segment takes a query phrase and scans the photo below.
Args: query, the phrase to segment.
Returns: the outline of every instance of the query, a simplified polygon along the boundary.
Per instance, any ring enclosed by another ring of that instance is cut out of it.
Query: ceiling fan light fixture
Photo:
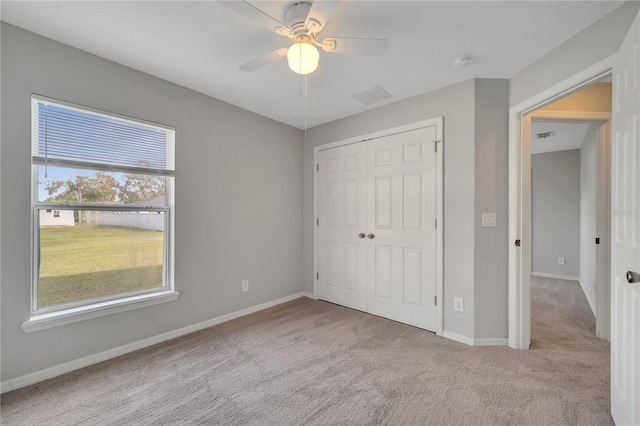
[[[287,58],[290,69],[296,73],[304,75],[312,73],[317,69],[320,55],[318,50],[316,47],[305,40],[301,40],[294,43],[287,51]]]

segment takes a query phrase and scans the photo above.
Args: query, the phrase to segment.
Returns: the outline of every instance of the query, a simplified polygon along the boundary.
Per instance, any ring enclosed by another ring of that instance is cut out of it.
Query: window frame
[[[165,206],[114,204],[64,203],[38,201],[39,163],[34,162],[33,153],[30,157],[31,173],[31,280],[30,319],[22,324],[23,331],[29,332],[141,307],[176,300],[180,295],[175,289],[174,275],[175,191],[175,171],[171,176],[161,172],[153,173],[165,179]],[[135,212],[164,213],[162,287],[82,300],[42,308],[38,308],[38,291],[40,252],[40,214],[41,210],[122,211]],[[128,122],[139,125],[149,126],[173,132],[173,151],[171,155],[175,156],[175,129],[168,126],[43,96],[32,93],[31,103],[39,101],[46,102]],[[51,160],[47,163],[53,167],[70,167],[87,170],[93,172],[102,171],[129,172],[143,174],[152,174],[142,168],[112,167],[102,165],[92,168],[85,164],[76,164],[72,161]],[[33,126],[29,145],[32,153],[34,144]],[[32,113],[31,122],[35,119]]]

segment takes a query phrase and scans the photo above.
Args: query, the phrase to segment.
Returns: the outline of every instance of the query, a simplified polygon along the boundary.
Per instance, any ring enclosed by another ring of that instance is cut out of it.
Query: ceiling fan
[[[292,39],[292,45],[288,48],[280,48],[240,65],[240,69],[247,71],[254,71],[282,57],[287,56],[289,67],[298,74],[310,74],[317,69],[320,55],[316,45],[329,53],[342,53],[375,56],[381,56],[387,49],[389,40],[380,38],[349,38],[329,37],[321,38],[320,34],[332,14],[338,5],[338,1],[321,1],[317,0],[312,2],[302,1],[291,4],[287,9],[285,15],[285,24],[279,21],[247,1],[219,1],[225,6],[265,27],[279,35]]]

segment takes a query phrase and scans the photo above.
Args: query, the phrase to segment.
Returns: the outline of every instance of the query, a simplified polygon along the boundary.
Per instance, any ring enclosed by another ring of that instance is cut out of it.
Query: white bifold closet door
[[[361,237],[367,228],[367,214],[366,193],[367,177],[366,146],[363,142],[319,152],[319,245],[318,261],[320,269],[318,280],[318,298],[363,311],[367,310],[366,265],[366,239]]]
[[[436,331],[436,247],[436,157],[434,146],[436,139],[436,126],[424,128],[330,149],[319,151],[319,195],[318,298],[426,329]]]

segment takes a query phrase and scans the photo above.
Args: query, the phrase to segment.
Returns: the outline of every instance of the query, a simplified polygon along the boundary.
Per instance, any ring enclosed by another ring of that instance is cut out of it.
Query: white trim
[[[307,297],[308,293],[301,292],[251,307],[202,322],[158,335],[85,357],[12,379],[7,380],[0,383],[0,392],[4,393],[13,390],[33,384],[91,365],[129,353],[213,326],[262,310],[302,297]]]
[[[461,343],[471,346],[474,346],[474,340],[471,338],[451,332],[444,330],[442,334],[442,337]]]
[[[435,273],[436,277],[436,287],[435,292],[438,303],[436,305],[436,318],[438,318],[435,331],[436,335],[442,335],[444,322],[444,293],[443,289],[444,283],[444,228],[445,224],[444,215],[444,162],[443,155],[445,147],[444,134],[444,116],[439,117],[439,124],[437,127],[436,137],[440,142],[440,148],[436,152],[436,165],[435,169],[436,189],[436,199],[435,214],[437,222],[436,238],[435,263],[436,269]]]
[[[316,298],[315,294],[308,292],[303,292],[299,293],[301,297],[306,297],[312,299],[317,300],[317,296]]]
[[[546,278],[559,279],[573,281],[579,281],[579,277],[551,274],[544,273],[532,272],[531,275],[534,276],[542,277]]]
[[[378,131],[333,142],[314,147],[314,155],[317,151],[329,149],[346,145],[364,141],[370,139],[379,138],[396,134],[415,130],[433,125],[433,119],[441,120],[442,116],[429,119],[383,130]]]
[[[313,273],[312,277],[313,281],[313,289],[314,299],[317,299],[318,295],[318,279],[319,267],[318,256],[319,251],[318,247],[319,241],[319,227],[316,220],[319,218],[319,203],[318,199],[319,195],[318,193],[319,177],[318,171],[319,159],[319,148],[315,146],[313,156],[313,185],[314,190],[313,195],[313,227],[314,231],[313,240],[314,247],[313,256]]]
[[[531,260],[527,249],[530,245],[530,239],[523,240],[530,235],[531,223],[527,213],[522,210],[531,207],[525,205],[531,189],[527,187],[526,177],[531,173],[527,170],[526,155],[523,151],[522,138],[523,118],[529,113],[595,82],[612,70],[614,54],[583,70],[509,109],[509,253],[508,314],[509,346],[516,349],[528,349],[530,342],[530,286],[526,271],[530,270]],[[521,248],[515,247],[514,242],[517,238],[521,240]]]
[[[443,291],[444,247],[444,187],[443,183],[444,177],[443,161],[444,141],[443,135],[444,117],[440,116],[425,120],[374,132],[367,134],[325,144],[314,147],[313,167],[314,179],[313,217],[314,235],[314,270],[313,274],[314,290],[314,298],[317,298],[318,292],[316,275],[318,271],[319,236],[315,218],[319,218],[318,205],[318,172],[316,166],[318,162],[320,151],[391,135],[411,131],[436,125],[436,140],[440,141],[440,148],[436,154],[436,196],[435,217],[439,225],[436,234],[436,285],[435,294],[439,302],[436,306],[436,316],[438,320],[434,332],[441,337],[443,332],[444,314],[443,306],[444,302]]]
[[[479,347],[498,346],[508,346],[508,338],[484,338],[474,339],[455,333],[444,330],[442,337],[461,343],[465,344],[469,346]]]
[[[584,293],[585,297],[587,300],[591,310],[594,315],[594,319],[596,316],[596,307],[594,302],[590,299],[585,290],[586,287],[585,286],[581,280],[578,280],[579,283],[581,287],[582,292]]]
[[[611,112],[574,111],[573,111],[537,110],[531,113],[532,120],[557,120],[567,122],[577,121],[580,122],[590,121],[595,122],[603,122],[610,121],[612,116]]]
[[[154,305],[174,301],[181,295],[178,291],[169,291],[157,292],[138,295],[110,300],[88,305],[84,305],[62,310],[31,316],[30,320],[24,321],[21,325],[22,329],[27,333],[70,324],[81,321]]]
[[[611,219],[605,212],[611,210],[612,170],[612,158],[611,154],[613,137],[612,128],[612,121],[608,121],[600,127],[600,139],[598,170],[598,184],[596,201],[598,214],[597,227],[597,233],[601,243],[597,248],[597,262],[595,315],[596,319],[596,336],[610,341],[611,319]]]
[[[507,346],[508,344],[508,339],[506,338],[481,338],[479,339],[474,339],[474,346],[480,347],[493,346]]]
[[[583,87],[588,85],[602,78],[602,75],[606,74],[612,70],[614,54],[597,63],[592,65],[587,68],[522,102],[510,108],[510,114],[527,113],[540,108],[544,106],[579,90]]]

